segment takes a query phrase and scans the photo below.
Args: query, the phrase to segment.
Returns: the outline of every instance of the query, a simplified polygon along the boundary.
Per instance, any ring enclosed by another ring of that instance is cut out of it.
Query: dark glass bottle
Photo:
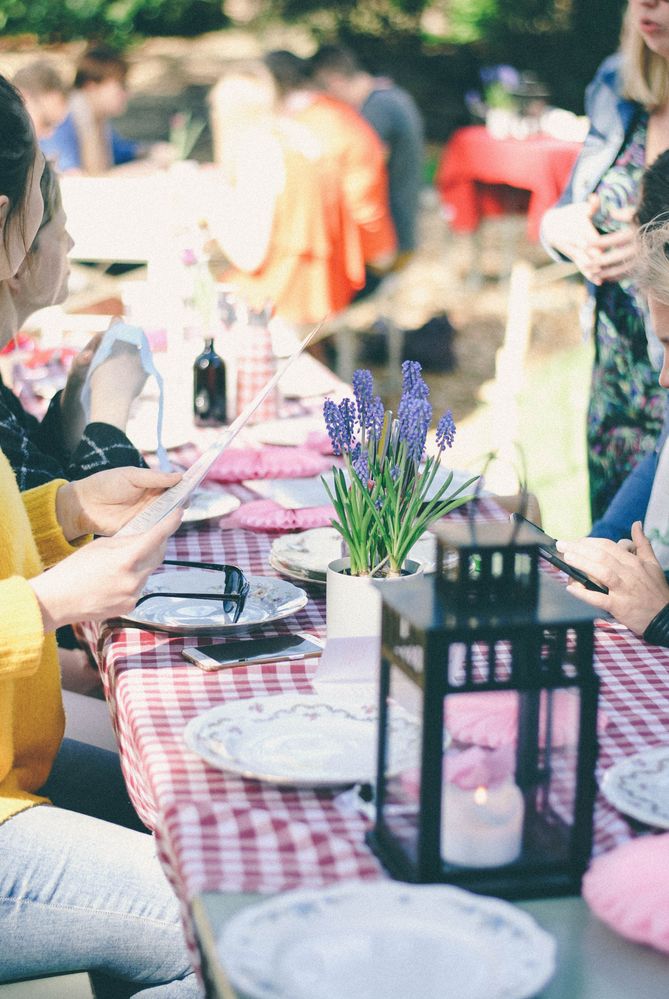
[[[198,425],[211,426],[217,426],[223,424],[226,420],[226,374],[224,361],[216,352],[214,348],[214,339],[210,337],[205,339],[205,347],[203,352],[196,358],[193,366],[194,382],[194,393],[193,400],[195,421]]]

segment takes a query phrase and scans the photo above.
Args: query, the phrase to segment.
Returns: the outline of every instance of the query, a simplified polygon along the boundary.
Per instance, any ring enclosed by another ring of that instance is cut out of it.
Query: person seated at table
[[[384,149],[379,136],[353,107],[315,88],[309,77],[308,62],[288,50],[273,50],[265,55],[264,62],[272,74],[279,94],[279,108],[282,113],[303,124],[314,134],[323,152],[323,166],[330,169],[332,186],[341,186],[346,217],[347,256],[354,269],[353,279],[359,283],[366,267],[373,277],[380,277],[389,272],[397,257],[397,240],[390,210],[387,173]]]
[[[571,582],[568,587],[574,594],[593,606],[609,612],[618,620],[650,643],[669,647],[669,586],[662,566],[641,523],[638,519],[631,526],[631,540],[625,539],[615,542],[607,538],[586,538],[575,541],[559,541],[558,546],[566,561],[609,588],[608,594],[587,590],[579,583]],[[662,347],[663,357],[658,383],[665,389],[669,387],[669,214],[665,212],[665,219],[657,224],[651,223],[641,230],[635,275],[639,287],[645,290],[654,331]],[[653,519],[659,526],[660,542],[666,551],[669,540],[669,454],[665,444],[656,473],[650,500],[656,495],[657,504]]]
[[[144,464],[140,454],[124,434],[131,405],[143,387],[146,377],[136,348],[119,342],[111,356],[94,371],[91,377],[90,421],[85,422],[80,395],[89,365],[102,334],[98,334],[75,359],[65,389],[56,394],[41,422],[25,411],[19,399],[0,379],[0,445],[14,470],[20,490],[30,488],[58,477],[78,479],[105,468]],[[44,207],[41,224],[28,254],[15,275],[0,282],[0,348],[8,344],[23,322],[38,309],[62,302],[67,295],[68,253],[72,246],[66,225],[57,178],[49,164],[45,163],[40,184]],[[0,163],[10,150],[0,149]]]
[[[352,105],[378,134],[386,148],[391,212],[397,233],[399,249],[399,264],[405,263],[416,249],[420,192],[423,185],[424,150],[424,132],[422,116],[410,94],[387,77],[375,76],[364,69],[353,52],[344,46],[324,44],[310,60],[312,76],[316,84],[335,97]]]
[[[108,992],[102,985],[98,995],[118,996],[119,979],[156,995],[194,997],[200,993],[189,963],[181,932],[178,905],[162,873],[151,838],[137,831],[141,826],[128,803],[115,755],[63,739],[64,717],[53,631],[59,626],[82,620],[101,620],[131,611],[151,571],[162,563],[167,539],[181,522],[178,510],[141,535],[101,538],[86,544],[91,534],[111,535],[161,492],[179,481],[180,476],[146,469],[110,469],[71,484],[59,478],[20,494],[11,466],[0,451],[0,686],[0,959],[0,981],[84,969],[115,980]],[[19,93],[5,78],[0,76],[0,281],[17,273],[38,230],[44,209],[40,185],[43,163],[29,117]]]
[[[349,303],[356,289],[347,268],[343,248],[341,186],[328,183],[328,173],[318,141],[304,125],[276,114],[276,89],[268,69],[259,62],[232,68],[217,82],[210,95],[211,122],[214,145],[214,157],[220,168],[203,178],[200,186],[209,185],[206,218],[227,264],[219,275],[223,281],[234,286],[252,308],[261,310],[271,301],[278,317],[298,326],[318,322]]]
[[[604,61],[586,92],[586,110],[592,126],[559,204],[545,214],[541,227],[544,245],[555,256],[571,259],[587,279],[589,294],[588,325],[593,327],[595,350],[587,425],[587,445],[592,520],[600,518],[630,470],[655,447],[666,409],[666,394],[657,386],[655,372],[647,354],[643,301],[631,274],[635,245],[633,216],[643,169],[669,146],[669,4],[629,0],[624,20],[620,52]]]
[[[29,63],[18,70],[13,77],[13,82],[22,95],[28,111],[31,117],[36,136],[40,140],[50,138],[68,114],[68,91],[58,71],[49,61],[40,59]]]
[[[630,536],[632,523],[645,517],[653,485],[659,455],[669,434],[669,412],[668,408],[656,448],[637,463],[624,481],[601,518],[594,522],[589,533],[594,537],[606,537],[616,541]],[[658,223],[654,220],[665,218],[669,209],[669,149],[658,156],[654,162],[644,173],[641,184],[640,202],[636,212],[635,224],[640,227]],[[650,317],[646,314],[645,321],[649,352],[653,366],[659,368],[662,357],[662,349],[652,328]]]
[[[40,146],[47,157],[53,160],[59,173],[104,174],[115,166],[133,161],[141,155],[141,146],[136,142],[123,138],[110,124],[111,120],[122,115],[127,107],[127,80],[128,65],[125,59],[109,46],[96,44],[86,50],[77,64],[68,114],[50,138],[40,139]]]

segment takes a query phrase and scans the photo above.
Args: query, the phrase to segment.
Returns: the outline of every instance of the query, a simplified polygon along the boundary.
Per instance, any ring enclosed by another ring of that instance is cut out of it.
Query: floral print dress
[[[625,277],[618,283],[606,282],[596,290],[595,353],[587,422],[588,461],[592,520],[601,517],[628,473],[643,456],[653,450],[662,425],[666,403],[666,392],[658,384],[658,374],[649,361],[642,297],[631,279]],[[600,199],[600,207],[593,221],[601,232],[610,232],[620,225],[611,216],[611,209],[636,206],[641,176],[645,168],[645,149],[648,118],[644,113],[639,120],[615,161],[603,177],[596,191]]]

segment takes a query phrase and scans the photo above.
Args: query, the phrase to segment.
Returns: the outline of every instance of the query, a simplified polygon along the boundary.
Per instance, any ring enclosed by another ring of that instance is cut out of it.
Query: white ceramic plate
[[[315,573],[311,575],[292,568],[293,567],[284,565],[281,561],[270,554],[268,561],[269,566],[281,575],[294,581],[320,587],[324,587],[326,583],[326,577],[320,573]]]
[[[625,814],[656,828],[669,829],[669,746],[649,750],[624,758],[605,772],[601,787],[602,793],[613,806]]]
[[[143,603],[131,613],[124,616],[125,620],[151,629],[180,633],[225,633],[258,627],[294,614],[308,603],[308,596],[303,590],[284,580],[271,577],[246,576],[251,586],[244,610],[237,623],[233,623],[232,616],[226,613],[220,601],[191,598],[174,598],[160,595],[171,591],[215,593],[221,592],[221,581],[218,574],[197,568],[167,570],[150,577],[143,591],[157,594]]]
[[[329,691],[323,694],[261,696],[220,705],[190,721],[183,735],[189,748],[215,767],[250,778],[283,785],[311,787],[327,787],[369,782],[375,779],[377,742],[377,707],[375,691],[371,688],[351,692]],[[415,718],[399,705],[393,705],[390,713],[394,751],[388,770],[391,774],[416,766],[419,754],[420,728]]]
[[[273,567],[287,575],[296,574],[295,578],[305,579],[307,574],[320,574],[324,583],[328,564],[332,561],[342,557],[342,537],[334,528],[324,527],[281,536],[272,543],[271,556]],[[424,572],[434,571],[436,555],[436,537],[427,531],[416,543],[411,550],[408,557],[421,564]]]
[[[184,512],[183,523],[193,523],[224,516],[239,508],[241,501],[236,497],[219,489],[201,487],[192,494],[189,505]]]
[[[555,942],[530,916],[507,902],[478,895],[450,886],[350,882],[323,889],[286,892],[245,909],[230,919],[217,940],[218,955],[234,987],[255,999],[340,999],[349,995],[359,999],[410,999],[526,999],[537,994],[555,972]]]

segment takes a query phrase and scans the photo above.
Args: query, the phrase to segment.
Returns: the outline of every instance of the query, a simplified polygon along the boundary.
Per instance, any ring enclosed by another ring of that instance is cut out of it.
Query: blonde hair
[[[669,209],[640,228],[638,235],[638,249],[633,275],[640,290],[664,303],[669,305]]]
[[[650,50],[633,23],[631,12],[629,6],[624,17],[621,38],[622,68],[622,96],[643,105],[648,111],[652,111],[664,105],[669,97],[669,67],[665,58]]]

